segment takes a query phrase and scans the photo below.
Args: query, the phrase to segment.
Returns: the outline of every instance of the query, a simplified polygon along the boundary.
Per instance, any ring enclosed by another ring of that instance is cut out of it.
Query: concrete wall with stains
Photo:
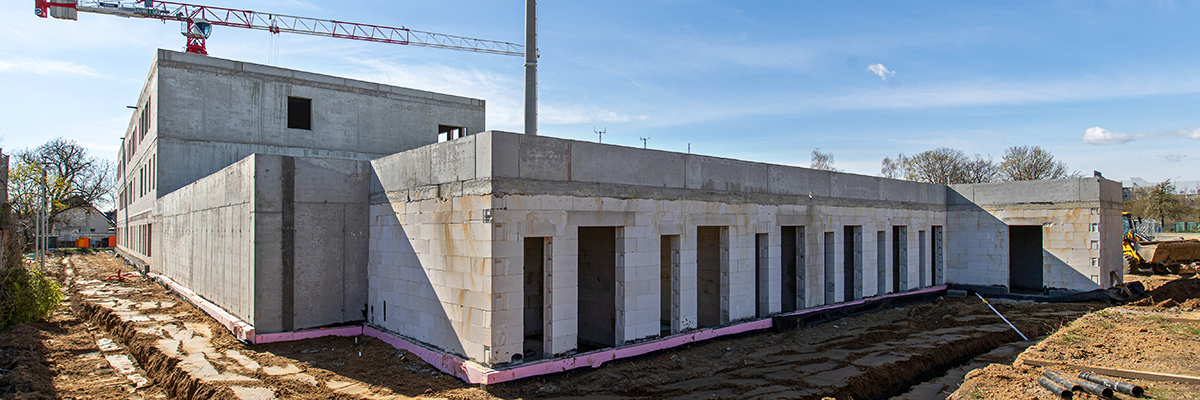
[[[697,328],[697,226],[726,228],[720,278],[721,325],[781,311],[781,244],[783,227],[804,226],[806,254],[799,301],[809,307],[846,300],[844,227],[859,226],[863,234],[859,266],[851,299],[893,292],[894,281],[902,292],[943,282],[942,273],[935,269],[933,251],[932,230],[945,225],[945,186],[693,155],[498,132],[486,132],[374,160],[371,196],[370,319],[373,324],[484,363],[504,363],[523,353],[525,239],[549,237],[551,259],[544,267],[545,328],[538,353],[549,357],[578,351],[581,305],[579,268],[581,227],[612,227],[616,228],[613,341],[619,345],[661,335],[663,306],[674,308],[668,330],[677,333]],[[668,275],[674,292],[668,304],[662,304],[662,235],[679,236],[678,263]],[[891,272],[893,226],[907,226],[903,271]],[[836,254],[832,266],[825,263],[824,232],[830,232]],[[879,269],[876,232],[885,232],[884,272]],[[766,266],[760,262],[755,240],[766,238]]]
[[[947,235],[950,239],[948,279],[953,282],[1010,287],[1010,225],[1042,226],[1043,271],[1041,279],[1045,287],[1072,290],[1089,290],[1113,285],[1110,272],[1123,273],[1120,238],[1122,234],[1120,183],[1101,178],[1080,178],[1042,181],[1030,181],[952,186],[948,198],[949,226]]]
[[[157,200],[162,239],[158,263],[150,268],[188,287],[256,327],[258,333],[289,331],[365,319],[367,278],[367,196],[369,163],[360,161],[255,154]]]

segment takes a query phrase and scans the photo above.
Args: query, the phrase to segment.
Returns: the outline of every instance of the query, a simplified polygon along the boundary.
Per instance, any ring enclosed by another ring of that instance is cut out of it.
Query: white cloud
[[[896,72],[889,69],[883,65],[876,63],[878,64],[873,64],[867,67],[866,70],[880,77],[882,79],[886,81],[887,77],[895,75]]]
[[[38,59],[34,59],[17,57],[6,60],[0,60],[0,73],[25,74],[30,73],[43,75],[50,74],[74,74],[98,77],[102,76],[102,74],[88,66],[65,61]]]
[[[1089,128],[1085,131],[1085,135],[1081,138],[1083,142],[1100,145],[1111,144],[1120,144],[1128,142],[1137,138],[1133,135],[1113,132],[1098,126],[1096,127]]]
[[[1164,163],[1180,163],[1186,156],[1186,154],[1175,153],[1173,154],[1168,154],[1164,156]]]
[[[1182,130],[1170,131],[1166,132],[1167,135],[1185,137],[1193,139],[1200,140],[1200,129],[1194,129],[1192,130]]]
[[[1085,135],[1081,138],[1082,142],[1100,145],[1111,144],[1122,144],[1134,140],[1146,138],[1171,137],[1180,137],[1200,140],[1200,129],[1186,130],[1176,130],[1137,134],[1129,134],[1113,132],[1097,126],[1086,130]],[[1169,162],[1178,162],[1183,157],[1177,157]],[[1166,157],[1171,160],[1171,154]]]

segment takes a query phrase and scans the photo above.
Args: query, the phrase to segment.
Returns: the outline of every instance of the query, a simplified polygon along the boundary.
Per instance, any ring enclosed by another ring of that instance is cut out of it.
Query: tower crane
[[[526,0],[526,46],[512,43],[441,34],[411,29],[259,12],[168,1],[144,0],[104,1],[92,0],[35,0],[35,16],[43,18],[50,17],[61,19],[77,20],[79,11],[126,17],[178,21],[182,23],[181,34],[186,37],[186,52],[207,55],[206,39],[210,37],[213,25],[263,30],[276,34],[284,32],[376,42],[525,57],[526,84],[525,93],[526,110],[525,119],[527,134],[536,134],[536,0]]]

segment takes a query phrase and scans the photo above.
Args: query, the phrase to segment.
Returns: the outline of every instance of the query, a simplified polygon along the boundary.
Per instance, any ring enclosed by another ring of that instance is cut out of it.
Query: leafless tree
[[[965,159],[961,168],[957,183],[984,183],[996,181],[999,175],[1000,167],[989,157],[985,159],[979,155],[977,153],[973,159]]]
[[[974,158],[967,157],[963,151],[950,148],[940,148],[919,153],[907,159],[905,177],[909,180],[941,184],[983,183],[995,181],[998,171],[998,166],[989,158],[984,158],[977,154]]]
[[[880,176],[893,179],[903,179],[907,172],[907,165],[909,160],[903,153],[899,153],[895,159],[885,157],[882,161],[881,171]]]
[[[1056,161],[1050,152],[1037,146],[1014,146],[1007,148],[999,169],[1003,179],[1012,181],[1027,180],[1057,179],[1080,176],[1078,172],[1068,172],[1068,168],[1064,161]]]
[[[831,153],[824,153],[820,152],[820,148],[816,148],[812,151],[810,168],[811,167],[812,169],[834,171],[838,171],[833,167],[834,161],[834,155]]]
[[[44,192],[50,206],[48,217],[52,225],[61,213],[72,208],[90,205],[102,209],[113,205],[112,192],[115,184],[113,164],[109,161],[91,156],[87,149],[70,140],[56,138],[34,149],[21,150],[14,152],[15,166],[10,172],[8,188],[10,201],[18,235],[29,236]]]

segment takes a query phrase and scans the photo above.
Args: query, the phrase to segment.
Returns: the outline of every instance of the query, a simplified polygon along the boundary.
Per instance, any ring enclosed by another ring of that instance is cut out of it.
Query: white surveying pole
[[[525,113],[524,118],[525,134],[537,136],[537,51],[536,0],[526,0],[526,29],[525,52]]]

